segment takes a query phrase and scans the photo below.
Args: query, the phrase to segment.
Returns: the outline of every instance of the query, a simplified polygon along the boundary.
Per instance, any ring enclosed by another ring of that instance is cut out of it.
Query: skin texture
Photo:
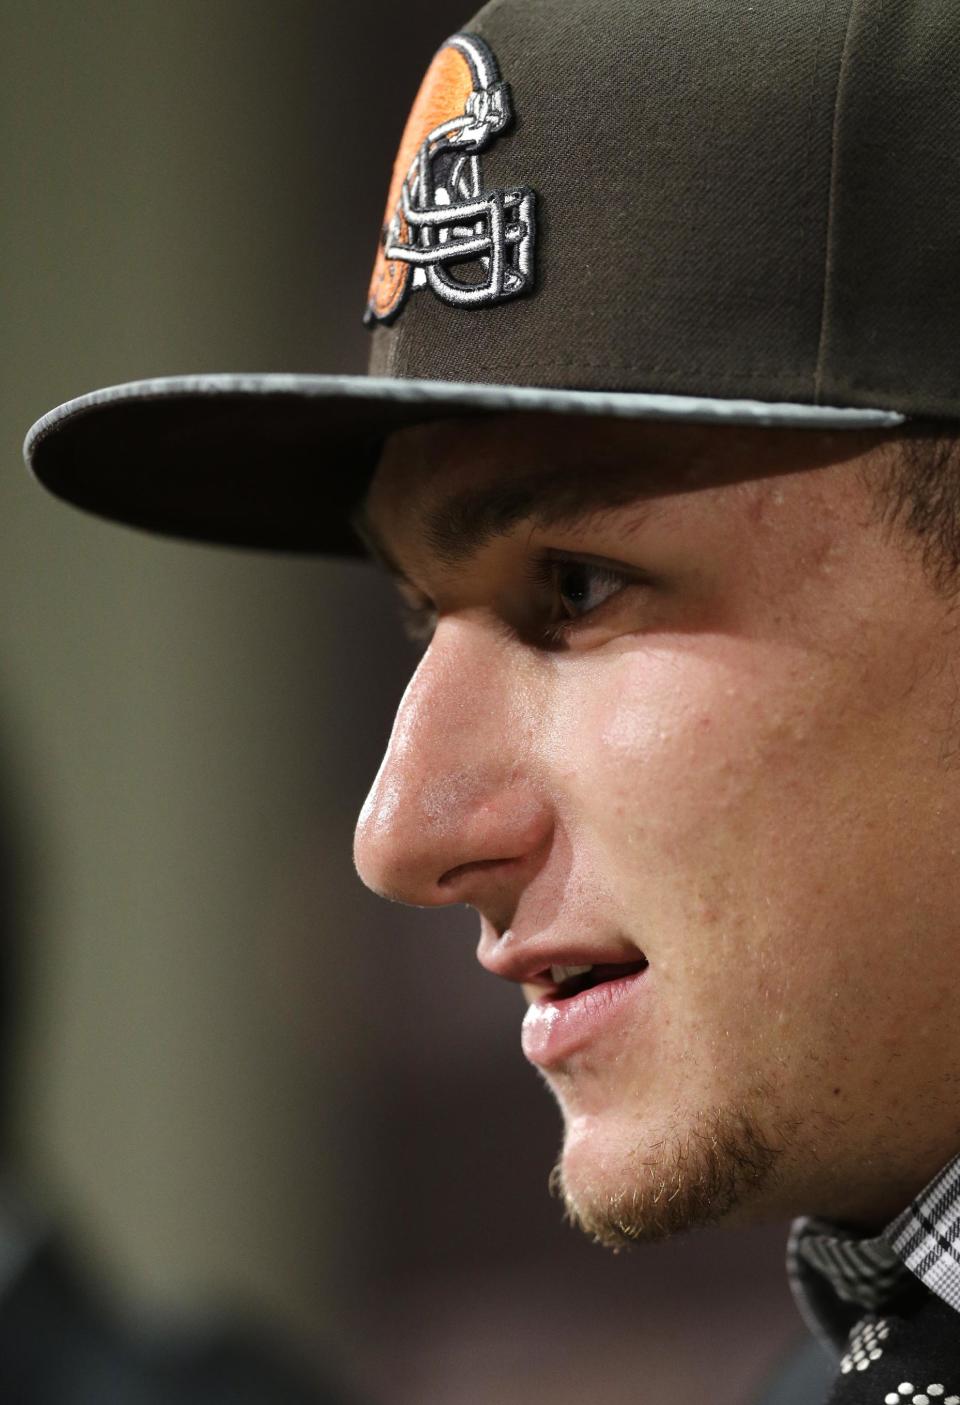
[[[362,880],[387,898],[427,906],[468,902],[480,915],[480,962],[502,975],[510,950],[601,942],[650,961],[641,1015],[621,1039],[598,1039],[544,1072],[564,1118],[563,1150],[552,1180],[573,1219],[606,1244],[660,1238],[694,1226],[816,1214],[864,1229],[884,1225],[957,1150],[960,1139],[960,1027],[954,1017],[960,910],[957,636],[951,605],[933,591],[909,545],[882,525],[870,489],[898,446],[886,435],[572,420],[544,417],[437,424],[398,432],[388,444],[368,497],[367,516],[409,600],[433,613],[436,628],[402,700],[387,752],[357,825],[355,859]],[[456,514],[435,512],[453,494],[521,481],[534,490],[589,477],[620,502],[570,521],[522,521],[455,560]],[[553,583],[530,583],[530,558],[543,549],[608,559],[639,578],[601,589],[562,642],[544,638],[569,608]]]

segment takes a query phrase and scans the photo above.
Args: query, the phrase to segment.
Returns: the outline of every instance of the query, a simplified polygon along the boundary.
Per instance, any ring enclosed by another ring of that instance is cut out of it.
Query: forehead
[[[449,420],[399,430],[388,438],[356,525],[378,554],[388,557],[391,544],[403,540],[427,547],[434,555],[452,562],[477,550],[486,540],[527,520],[546,526],[635,503],[639,520],[664,513],[687,494],[730,486],[732,502],[741,483],[822,468],[861,456],[889,438],[889,432],[826,431],[568,417],[555,415],[512,415]]]

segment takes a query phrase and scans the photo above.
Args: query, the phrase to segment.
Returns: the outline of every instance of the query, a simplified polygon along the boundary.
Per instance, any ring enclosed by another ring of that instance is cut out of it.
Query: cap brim
[[[349,514],[364,493],[386,437],[397,428],[433,420],[510,412],[824,429],[893,429],[906,418],[894,411],[639,393],[616,393],[350,376],[209,374],[141,381],[103,389],[67,402],[42,417],[27,434],[23,456],[36,478],[57,496],[97,514],[155,532],[209,542],[283,550],[354,555],[362,550],[349,524]]]

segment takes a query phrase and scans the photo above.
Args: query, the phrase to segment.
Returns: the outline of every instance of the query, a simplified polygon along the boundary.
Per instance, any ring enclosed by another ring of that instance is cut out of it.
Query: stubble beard
[[[697,1228],[765,1219],[761,1209],[780,1178],[780,1163],[796,1129],[783,1124],[770,1131],[744,1109],[717,1108],[697,1115],[694,1127],[635,1149],[625,1160],[622,1186],[615,1190],[588,1183],[574,1186],[567,1183],[562,1154],[549,1177],[550,1192],[563,1202],[566,1220],[605,1247],[618,1251],[636,1244],[657,1242]]]

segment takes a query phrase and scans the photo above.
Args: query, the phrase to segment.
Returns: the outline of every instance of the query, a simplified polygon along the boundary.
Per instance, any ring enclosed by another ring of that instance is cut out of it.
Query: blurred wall
[[[160,1297],[221,1287],[267,1297],[280,1312],[314,1318],[330,1288],[317,1246],[334,1247],[338,1162],[321,1150],[338,1135],[326,1054],[304,1060],[259,945],[271,895],[301,831],[309,829],[336,888],[350,886],[349,831],[389,706],[389,688],[352,765],[338,736],[336,671],[355,639],[354,597],[372,594],[366,572],[171,544],[103,525],[55,504],[26,480],[17,446],[29,421],[51,405],[94,386],[151,374],[206,369],[361,368],[366,347],[358,316],[388,165],[412,78],[375,71],[363,51],[365,15],[306,3],[81,3],[4,5],[0,54],[5,164],[3,211],[4,339],[2,517],[3,658],[0,745],[13,753],[44,841],[29,928],[30,985],[17,1135],[29,1171],[75,1205],[84,1235],[136,1291]],[[317,941],[339,934],[331,898],[314,916]],[[376,115],[358,94],[376,92]],[[373,166],[361,180],[359,149]]]
[[[783,1228],[712,1237],[613,1260],[565,1231],[544,1187],[559,1134],[554,1107],[518,1054],[519,1006],[475,969],[471,915],[409,913],[374,900],[353,877],[349,837],[411,663],[383,585],[364,567],[180,545],[101,523],[49,499],[25,477],[18,445],[30,421],[57,402],[107,383],[193,370],[362,370],[366,349],[360,315],[395,144],[419,77],[436,44],[467,16],[437,0],[403,7],[267,0],[38,0],[1,6],[0,84],[5,158],[2,242],[4,353],[0,482],[0,586],[3,592],[0,742],[30,821],[33,870],[21,921],[26,968],[14,1124],[16,1165],[39,1203],[64,1222],[126,1310],[154,1313],[234,1302],[284,1326],[319,1356],[337,1352],[377,1400],[454,1402],[680,1399],[710,1383],[714,1402],[743,1400],[799,1329],[782,1276]]]

